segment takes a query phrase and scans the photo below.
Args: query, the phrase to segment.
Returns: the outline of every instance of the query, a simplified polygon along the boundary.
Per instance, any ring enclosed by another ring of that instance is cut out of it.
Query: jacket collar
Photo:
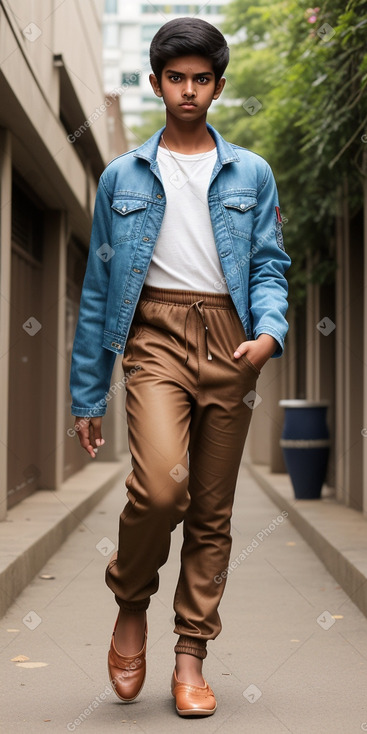
[[[206,123],[208,129],[215,141],[217,148],[217,153],[219,161],[222,165],[232,162],[236,162],[240,160],[239,157],[232,146],[208,123]],[[165,128],[164,126],[142,145],[136,149],[133,155],[146,160],[155,168],[156,166],[157,151],[161,135]]]

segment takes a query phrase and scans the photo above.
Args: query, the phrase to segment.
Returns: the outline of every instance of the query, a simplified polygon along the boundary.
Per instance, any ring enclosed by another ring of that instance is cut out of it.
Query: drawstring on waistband
[[[212,360],[213,358],[209,348],[208,339],[209,330],[205,320],[204,309],[202,305],[205,300],[201,299],[191,304],[187,310],[185,320],[184,331],[186,356],[184,361],[184,365],[186,365],[189,359],[188,347],[187,330],[187,321],[189,313],[191,308],[195,307],[197,311],[200,315],[204,326],[205,342],[207,353],[207,359]]]
[[[169,303],[188,307],[186,312],[184,330],[186,354],[184,365],[188,362],[189,356],[188,350],[187,327],[187,321],[189,312],[193,307],[199,313],[204,327],[205,343],[207,354],[207,358],[209,361],[213,360],[213,356],[210,350],[208,341],[209,331],[205,318],[203,303],[208,308],[229,309],[234,310],[235,308],[231,297],[229,293],[222,294],[202,291],[195,291],[176,289],[169,289],[161,288],[144,284],[140,295],[142,302],[144,300],[161,303]]]

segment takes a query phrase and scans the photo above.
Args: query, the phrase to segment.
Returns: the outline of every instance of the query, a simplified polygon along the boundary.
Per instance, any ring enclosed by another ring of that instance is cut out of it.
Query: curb
[[[130,457],[128,453],[120,462],[102,462],[89,464],[66,480],[57,491],[47,490],[39,490],[8,511],[6,520],[0,524],[0,584],[3,592],[0,597],[0,618],[4,616],[5,612],[53,554],[58,550],[67,537],[119,480],[123,484],[125,473],[130,468]]]
[[[296,500],[288,474],[271,474],[267,466],[245,463],[252,476],[269,497],[280,509],[288,512],[289,519],[357,607],[367,618],[367,522],[363,514],[336,501],[334,496],[326,496],[327,488],[323,488],[322,500]]]

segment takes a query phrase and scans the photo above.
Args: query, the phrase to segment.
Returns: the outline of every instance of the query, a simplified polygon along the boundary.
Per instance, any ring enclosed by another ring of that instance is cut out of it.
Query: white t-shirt
[[[207,190],[217,155],[216,148],[208,152],[190,155],[173,152],[159,146],[156,154],[166,196],[166,208],[159,236],[157,240],[145,281],[147,285],[165,288],[213,292],[219,292],[213,284],[224,276],[215,243],[207,199]],[[224,281],[220,293],[229,292]]]

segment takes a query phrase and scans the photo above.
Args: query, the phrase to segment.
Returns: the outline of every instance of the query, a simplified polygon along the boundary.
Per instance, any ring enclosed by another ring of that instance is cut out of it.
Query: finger
[[[78,424],[79,428],[78,429],[78,435],[81,446],[90,454],[92,458],[95,458],[94,447],[91,445],[89,431],[90,427],[89,420],[81,420]]]
[[[234,353],[234,357],[238,359],[240,357],[246,352],[247,344],[246,342],[242,342],[237,348]]]
[[[79,440],[82,447],[86,449],[90,444],[89,427],[85,427],[81,429],[80,429],[78,434],[79,436]]]
[[[96,452],[99,450],[95,448],[90,444],[86,447],[87,452],[90,454],[91,458],[95,458],[96,456]]]
[[[95,446],[101,446],[106,442],[102,437],[102,431],[101,433],[102,425],[102,419],[100,416],[99,418],[91,419],[90,434],[93,440],[90,442]]]
[[[88,438],[88,442],[87,440],[88,446],[87,445],[86,448],[88,452],[91,456],[94,459],[96,455],[98,451],[96,447],[96,445],[94,437],[94,430],[92,425],[90,423],[89,427]]]
[[[84,418],[78,418],[75,422],[75,429],[77,433],[79,440],[82,445],[89,436],[89,420]]]
[[[84,449],[89,453],[92,458],[95,458],[96,454],[96,450],[92,443],[91,443],[89,435],[85,438],[84,444],[83,442],[82,445]]]

